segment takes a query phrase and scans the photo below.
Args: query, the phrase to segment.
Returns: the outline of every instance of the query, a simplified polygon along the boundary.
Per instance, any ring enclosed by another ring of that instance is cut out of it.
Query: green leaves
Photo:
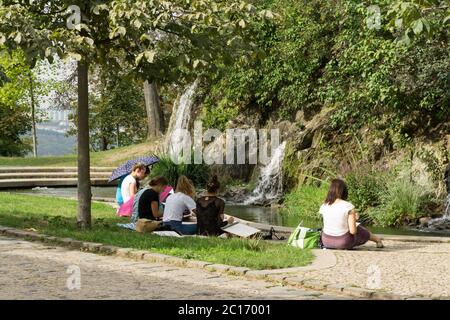
[[[152,50],[147,50],[138,54],[135,60],[135,64],[138,65],[140,64],[143,58],[145,58],[148,63],[154,63],[154,59],[156,55],[156,51]]]
[[[196,59],[195,61],[194,59],[193,66],[194,70],[196,68],[201,64],[201,65],[206,66],[208,65],[207,61],[200,59]]]
[[[420,34],[423,30],[423,24],[422,19],[418,19],[413,22],[411,26],[412,28],[412,29],[416,35]]]
[[[20,44],[22,39],[22,35],[21,32],[16,32],[15,36],[14,37],[14,42],[17,42],[15,43]]]
[[[109,8],[107,4],[98,4],[100,5],[95,5],[92,9],[92,13],[94,13],[96,15],[100,15],[101,13],[101,11],[109,11]]]
[[[418,38],[423,37],[430,39],[435,36],[448,34],[449,30],[446,24],[448,21],[445,15],[448,15],[450,8],[447,1],[442,1],[438,0],[434,1],[410,0],[397,0],[388,5],[386,17],[388,20],[388,27],[392,33],[397,34],[400,32],[403,33],[398,37],[401,43],[405,43],[410,44],[412,39],[416,37]]]

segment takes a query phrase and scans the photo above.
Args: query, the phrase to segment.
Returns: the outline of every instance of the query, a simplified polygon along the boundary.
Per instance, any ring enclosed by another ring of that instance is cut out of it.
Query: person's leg
[[[370,232],[369,231],[370,236],[369,240],[375,242],[377,246],[377,248],[383,248],[384,246],[382,242],[382,238],[381,238]]]
[[[376,242],[376,243],[381,241],[381,238],[370,232],[369,233],[370,235],[369,240],[375,242]]]
[[[354,246],[359,246],[365,244],[368,240],[372,241],[376,243],[378,248],[382,248],[383,246],[382,239],[379,237],[375,235],[365,228],[360,225],[358,225],[357,230],[357,232],[355,236],[355,242]]]
[[[196,234],[197,230],[197,224],[185,224],[181,223],[179,228],[180,228],[182,234],[188,235],[192,235]]]
[[[172,220],[164,222],[164,226],[169,226],[171,230],[175,231],[179,233],[182,233],[181,228],[181,222]]]

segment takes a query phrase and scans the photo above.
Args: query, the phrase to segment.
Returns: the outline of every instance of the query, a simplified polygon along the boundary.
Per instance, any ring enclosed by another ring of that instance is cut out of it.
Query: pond
[[[309,227],[321,227],[320,221],[300,219],[291,215],[281,214],[279,208],[265,207],[228,203],[225,208],[225,213],[249,221],[266,224],[280,226],[296,227],[301,220],[303,220],[303,225]],[[20,189],[8,190],[8,192],[12,192],[30,194],[38,194],[62,197],[76,197],[77,193],[77,189],[73,187],[64,187],[62,188],[48,188]],[[372,226],[368,228],[375,233],[383,234],[404,235],[435,236],[450,236],[449,232],[427,232],[416,230],[409,228],[384,228]],[[114,199],[116,190],[115,187],[92,187],[92,193],[94,198],[109,198]]]

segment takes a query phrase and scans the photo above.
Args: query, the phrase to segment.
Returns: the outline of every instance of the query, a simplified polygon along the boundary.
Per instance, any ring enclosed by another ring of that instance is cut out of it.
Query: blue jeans
[[[188,235],[192,235],[196,234],[197,229],[197,225],[195,224],[184,224],[180,221],[179,221],[172,220],[163,222],[164,227],[165,226],[169,226],[174,230],[182,234]]]

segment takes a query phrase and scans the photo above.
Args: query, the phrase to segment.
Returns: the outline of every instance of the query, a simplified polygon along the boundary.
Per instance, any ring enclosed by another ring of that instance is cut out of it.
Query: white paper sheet
[[[244,224],[239,222],[234,222],[233,224],[223,227],[222,230],[228,233],[242,237],[246,238],[260,232],[260,230]]]

